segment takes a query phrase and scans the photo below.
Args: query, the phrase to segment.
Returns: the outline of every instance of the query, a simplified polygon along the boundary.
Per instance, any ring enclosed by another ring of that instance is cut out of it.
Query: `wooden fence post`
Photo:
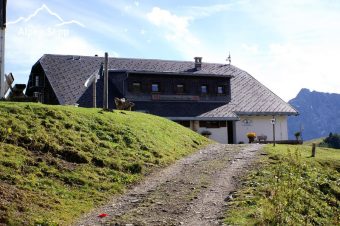
[[[310,157],[315,157],[316,155],[316,145],[314,142],[312,145],[312,156]]]
[[[108,61],[109,61],[108,57],[108,53],[106,52],[105,52],[104,69],[104,90],[103,94],[104,92],[103,103],[103,109],[108,109]]]

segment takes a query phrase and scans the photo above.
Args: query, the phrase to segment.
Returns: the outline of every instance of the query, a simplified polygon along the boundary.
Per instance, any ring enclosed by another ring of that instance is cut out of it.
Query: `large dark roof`
[[[243,115],[295,115],[299,113],[290,105],[284,101],[270,90],[245,71],[239,69],[231,75],[235,76],[231,79],[231,102],[213,110],[205,113],[200,116],[205,117],[222,117],[229,116],[231,112],[236,113],[238,116]]]
[[[246,72],[232,65],[226,64],[202,63],[202,69],[198,71],[194,71],[194,62],[186,61],[154,60],[148,59],[109,58],[109,69],[134,72],[156,72],[179,73],[194,75],[216,76],[227,77],[232,76],[231,81],[232,101],[228,104],[205,113],[200,116],[205,117],[224,117],[228,118],[243,114],[271,114],[281,114],[288,115],[297,114],[296,110],[276,95]],[[102,57],[88,56],[54,55],[45,54],[39,61],[58,99],[60,104],[72,104],[76,103],[87,88],[83,85],[89,76],[97,71],[104,59]]]

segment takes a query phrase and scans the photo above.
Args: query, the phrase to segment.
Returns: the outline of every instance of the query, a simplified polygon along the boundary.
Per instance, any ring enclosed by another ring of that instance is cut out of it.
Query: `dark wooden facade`
[[[49,104],[56,105],[60,104],[51,86],[50,82],[49,82],[41,65],[38,61],[32,68],[27,85],[26,91],[26,95],[28,96],[35,97],[37,98],[39,102]]]
[[[127,73],[124,85],[124,96],[133,101],[159,101],[200,102],[218,102],[226,104],[231,100],[230,77],[204,76],[205,75],[195,76],[182,74],[164,73],[160,74],[140,73]],[[158,86],[158,90],[152,89]]]

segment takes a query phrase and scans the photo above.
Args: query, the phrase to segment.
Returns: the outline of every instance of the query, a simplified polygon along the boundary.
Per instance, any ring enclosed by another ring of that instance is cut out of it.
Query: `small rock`
[[[134,200],[132,200],[131,203],[136,203],[140,201],[141,200],[136,199]]]
[[[226,202],[227,200],[227,202],[233,199],[233,196],[232,195],[228,195],[225,199]]]

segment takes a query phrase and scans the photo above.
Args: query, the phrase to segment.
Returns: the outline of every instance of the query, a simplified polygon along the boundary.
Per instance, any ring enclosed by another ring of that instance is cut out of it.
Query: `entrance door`
[[[234,125],[233,121],[227,121],[228,138],[228,144],[234,144]]]

